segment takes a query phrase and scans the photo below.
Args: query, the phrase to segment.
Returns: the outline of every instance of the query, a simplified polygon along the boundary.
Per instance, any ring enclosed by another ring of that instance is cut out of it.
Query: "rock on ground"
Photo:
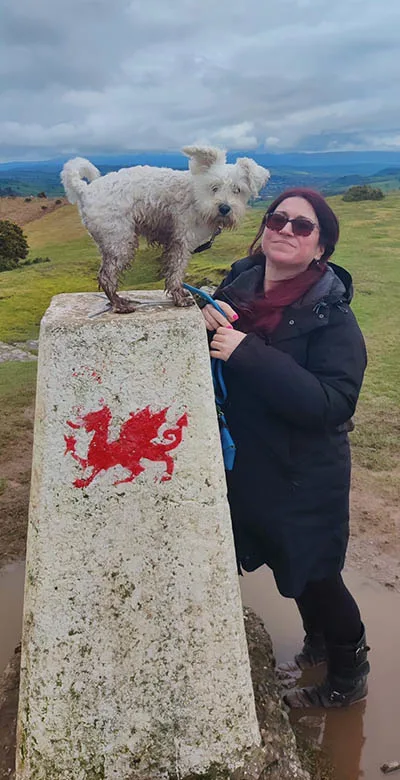
[[[249,608],[244,608],[244,615],[247,641],[248,645],[257,716],[263,741],[266,757],[266,767],[261,776],[260,780],[309,780],[309,774],[302,768],[297,751],[295,736],[290,724],[288,716],[282,707],[280,690],[275,673],[275,662],[271,640],[261,619]]]
[[[37,342],[31,341],[30,342],[16,343],[12,343],[0,342],[0,363],[11,361],[28,361],[37,360],[37,356],[28,350],[33,349],[37,349]]]

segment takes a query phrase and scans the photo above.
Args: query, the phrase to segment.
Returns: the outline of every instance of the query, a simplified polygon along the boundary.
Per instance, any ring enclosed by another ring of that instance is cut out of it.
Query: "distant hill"
[[[357,185],[368,184],[376,188],[382,189],[383,192],[387,192],[400,189],[400,168],[386,168],[368,176],[358,176],[354,175],[344,176],[327,183],[324,189],[325,194],[330,195],[340,194],[352,186]]]
[[[228,161],[233,162],[240,156],[250,156],[260,164],[270,169],[272,177],[261,197],[269,198],[274,196],[285,188],[295,186],[308,186],[319,190],[327,194],[339,194],[355,184],[373,183],[386,189],[400,189],[400,153],[392,152],[351,152],[274,154],[259,150],[249,151],[237,150],[228,153]],[[60,172],[67,157],[50,160],[31,162],[12,162],[0,164],[0,197],[12,195],[29,196],[44,191],[51,197],[57,197],[64,194],[60,179]],[[188,160],[179,152],[166,152],[160,151],[134,152],[129,154],[117,155],[86,155],[100,170],[102,174],[124,167],[144,164],[159,167],[169,167],[180,170],[188,167]]]
[[[359,184],[363,184],[366,178],[369,177],[362,176],[355,174],[349,174],[351,175],[346,175],[334,180],[332,184],[346,188],[355,185]]]
[[[400,167],[390,167],[379,171],[379,172],[373,175],[375,177],[380,178],[395,177],[400,178]]]

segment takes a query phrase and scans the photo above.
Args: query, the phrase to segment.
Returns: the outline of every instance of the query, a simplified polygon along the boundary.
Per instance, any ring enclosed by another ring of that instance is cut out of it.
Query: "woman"
[[[208,331],[212,331],[211,357],[224,361],[224,375],[229,395],[224,412],[237,449],[233,471],[227,473],[229,499],[239,566],[250,572],[265,563],[272,568],[281,595],[296,599],[306,633],[303,649],[295,658],[298,669],[310,668],[327,660],[327,676],[322,685],[295,689],[286,694],[285,701],[290,707],[341,707],[365,698],[369,668],[365,632],[357,604],[341,579],[349,532],[350,453],[347,430],[356,406],[366,365],[365,345],[358,324],[349,307],[352,295],[352,280],[348,271],[327,262],[333,253],[339,234],[338,220],[322,196],[310,189],[297,189],[285,191],[269,206],[247,258],[237,261],[215,295],[227,319],[209,304],[202,309]]]

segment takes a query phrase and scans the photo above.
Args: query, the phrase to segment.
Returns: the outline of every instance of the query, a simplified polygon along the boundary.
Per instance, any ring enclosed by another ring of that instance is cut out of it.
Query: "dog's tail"
[[[101,175],[98,169],[89,161],[83,158],[78,157],[69,161],[65,164],[61,173],[61,180],[67,195],[68,200],[72,203],[77,202],[80,198],[88,185],[85,179],[89,180],[89,183]]]

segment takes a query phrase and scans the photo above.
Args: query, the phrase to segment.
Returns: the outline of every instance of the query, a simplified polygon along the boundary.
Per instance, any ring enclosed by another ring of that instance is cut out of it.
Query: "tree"
[[[26,238],[21,228],[16,224],[8,220],[0,220],[0,271],[10,270],[17,267],[19,261],[27,256],[29,248]]]
[[[343,197],[343,201],[349,202],[353,201],[370,200],[378,200],[384,197],[383,191],[378,188],[374,188],[368,185],[357,185],[349,188],[346,192]]]

